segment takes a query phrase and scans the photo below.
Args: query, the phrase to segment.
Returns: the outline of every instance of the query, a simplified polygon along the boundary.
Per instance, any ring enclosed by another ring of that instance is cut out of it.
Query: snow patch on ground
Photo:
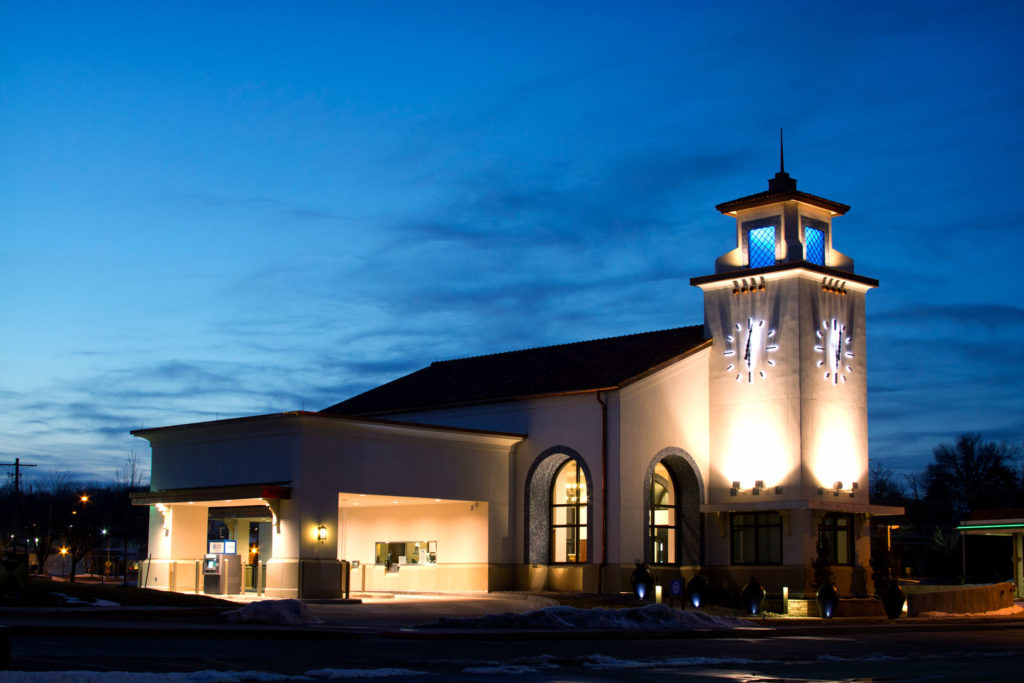
[[[248,623],[293,625],[322,623],[323,620],[315,616],[305,604],[298,600],[290,599],[281,600],[264,600],[250,603],[241,608],[223,613],[223,618],[227,621],[234,623]]]
[[[493,661],[476,663],[472,666],[462,669],[462,673],[474,675],[515,675],[534,674],[544,670],[558,669],[560,665],[555,662],[555,657],[551,655],[539,655],[541,656],[519,658],[503,662]]]
[[[289,681],[302,680],[304,678],[256,671],[232,672],[205,670],[196,672],[154,673],[150,672],[86,671],[34,672],[24,672],[12,671],[0,672],[0,683],[142,683],[152,681],[163,683],[236,683]]]
[[[476,617],[443,617],[436,622],[420,625],[424,627],[499,629],[592,630],[721,630],[757,627],[752,622],[731,617],[711,616],[704,613],[674,609],[662,604],[654,604],[637,608],[609,609],[603,608],[583,609],[564,606],[549,607],[519,614],[507,613],[487,615]]]
[[[874,654],[857,657],[844,657],[833,655],[819,655],[816,661],[823,662],[887,662],[906,661],[909,657],[898,657],[886,655],[877,655]]]
[[[383,668],[379,669],[324,669],[308,671],[305,675],[315,679],[337,680],[342,679],[353,679],[403,677],[433,675],[429,673],[401,668]]]
[[[100,599],[96,599],[90,602],[76,597],[66,595],[66,594],[55,592],[51,594],[61,598],[65,604],[70,604],[90,606],[113,607],[119,607],[121,603]]]
[[[953,613],[937,611],[923,612],[918,615],[922,617],[933,618],[952,618],[975,617],[1010,616],[1015,616],[1024,615],[1024,605],[1018,604],[1009,607],[978,613]]]
[[[591,655],[583,659],[582,664],[588,668],[607,671],[657,668],[661,669],[720,665],[725,664],[734,666],[779,663],[774,660],[756,660],[741,658],[703,657],[686,657],[666,658],[651,660],[627,660],[601,655]]]
[[[309,671],[302,675],[287,675],[256,671],[232,672],[208,670],[193,672],[155,673],[151,672],[83,671],[38,672],[0,671],[0,683],[143,683],[151,681],[161,683],[266,683],[290,681],[307,681],[361,679],[404,678],[434,674],[401,668],[380,668],[376,669],[322,669]]]

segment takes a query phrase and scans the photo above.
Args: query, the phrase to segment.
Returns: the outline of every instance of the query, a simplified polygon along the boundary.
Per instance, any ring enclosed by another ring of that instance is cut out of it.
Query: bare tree
[[[953,444],[942,444],[933,449],[933,463],[928,465],[923,475],[927,498],[935,500],[945,500],[952,503],[958,514],[964,516],[975,510],[989,508],[1010,507],[1020,499],[1020,483],[1016,469],[1017,461],[1020,456],[1020,448],[1009,444],[983,441],[981,435],[976,433],[967,433],[958,436]]]
[[[908,474],[904,474],[903,477],[906,484],[906,491],[913,500],[918,501],[922,499],[925,486],[922,480],[922,474],[918,473],[912,473]]]
[[[116,516],[108,526],[108,533],[120,538],[123,562],[123,583],[128,584],[128,553],[130,545],[136,544],[140,547],[145,545],[148,535],[148,508],[134,506],[131,500],[131,494],[143,490],[146,486],[144,466],[136,451],[132,448],[116,474],[117,487],[113,492]],[[108,549],[111,539],[107,537]]]
[[[125,460],[114,475],[118,486],[130,492],[134,492],[142,488],[145,481],[145,469],[141,460],[134,449],[131,449]]]
[[[71,561],[70,576],[69,581],[74,583],[78,564],[95,549],[100,537],[99,529],[95,521],[95,511],[88,509],[88,496],[82,495],[75,495],[77,500],[73,507],[69,521],[64,533],[64,546],[61,551],[69,556]]]
[[[67,525],[71,510],[71,503],[74,493],[67,472],[51,470],[42,486],[34,490],[30,500],[31,526],[29,530],[29,537],[36,554],[40,572],[44,572],[48,558],[54,553]]]
[[[904,494],[904,488],[895,479],[893,470],[887,467],[880,461],[875,460],[871,462],[869,473],[869,496],[871,500],[882,499],[895,499],[902,498]]]

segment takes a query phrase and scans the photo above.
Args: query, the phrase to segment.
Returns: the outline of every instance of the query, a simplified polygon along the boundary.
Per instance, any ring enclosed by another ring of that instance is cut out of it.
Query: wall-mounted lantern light
[[[839,497],[843,493],[848,493],[849,497],[853,498],[859,489],[859,482],[855,481],[851,483],[848,489],[844,488],[844,485],[842,481],[837,481],[831,488],[827,489],[823,487],[818,489],[818,495],[824,495],[831,492],[833,496]]]
[[[316,530],[316,539],[318,543],[324,543],[327,539],[327,528],[324,524],[320,524]]]
[[[751,494],[757,496],[766,491],[770,492],[764,480],[756,480],[754,484],[749,491]],[[731,481],[730,496],[737,496],[738,494],[743,492],[740,481]],[[783,487],[779,485],[774,487],[774,493],[780,496],[783,492]]]

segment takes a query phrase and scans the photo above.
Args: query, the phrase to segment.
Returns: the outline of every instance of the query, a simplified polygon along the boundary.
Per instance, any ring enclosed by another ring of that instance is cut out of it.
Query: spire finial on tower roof
[[[784,164],[784,157],[783,134],[783,128],[780,127],[780,173],[785,173]]]
[[[773,179],[769,179],[769,192],[796,192],[796,180],[792,178],[785,172],[784,163],[783,130],[780,126],[780,169]]]

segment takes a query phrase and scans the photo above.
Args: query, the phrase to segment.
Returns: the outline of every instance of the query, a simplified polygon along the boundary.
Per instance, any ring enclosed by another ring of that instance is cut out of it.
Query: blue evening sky
[[[902,472],[923,467],[933,446],[969,429],[995,440],[1024,440],[1023,214],[1019,208],[1024,152],[1024,4],[1007,2],[577,3],[319,2],[31,3],[3,1],[0,15],[0,457],[38,463],[37,475],[64,468],[82,477],[109,479],[132,448],[148,459],[148,444],[129,435],[130,429],[296,409],[317,410],[435,360],[700,323],[701,297],[688,278],[711,273],[715,257],[734,247],[734,223],[713,205],[765,189],[778,164],[778,128],[786,129],[786,167],[802,190],[853,205],[835,224],[834,245],[883,286],[867,295],[871,456]]]

